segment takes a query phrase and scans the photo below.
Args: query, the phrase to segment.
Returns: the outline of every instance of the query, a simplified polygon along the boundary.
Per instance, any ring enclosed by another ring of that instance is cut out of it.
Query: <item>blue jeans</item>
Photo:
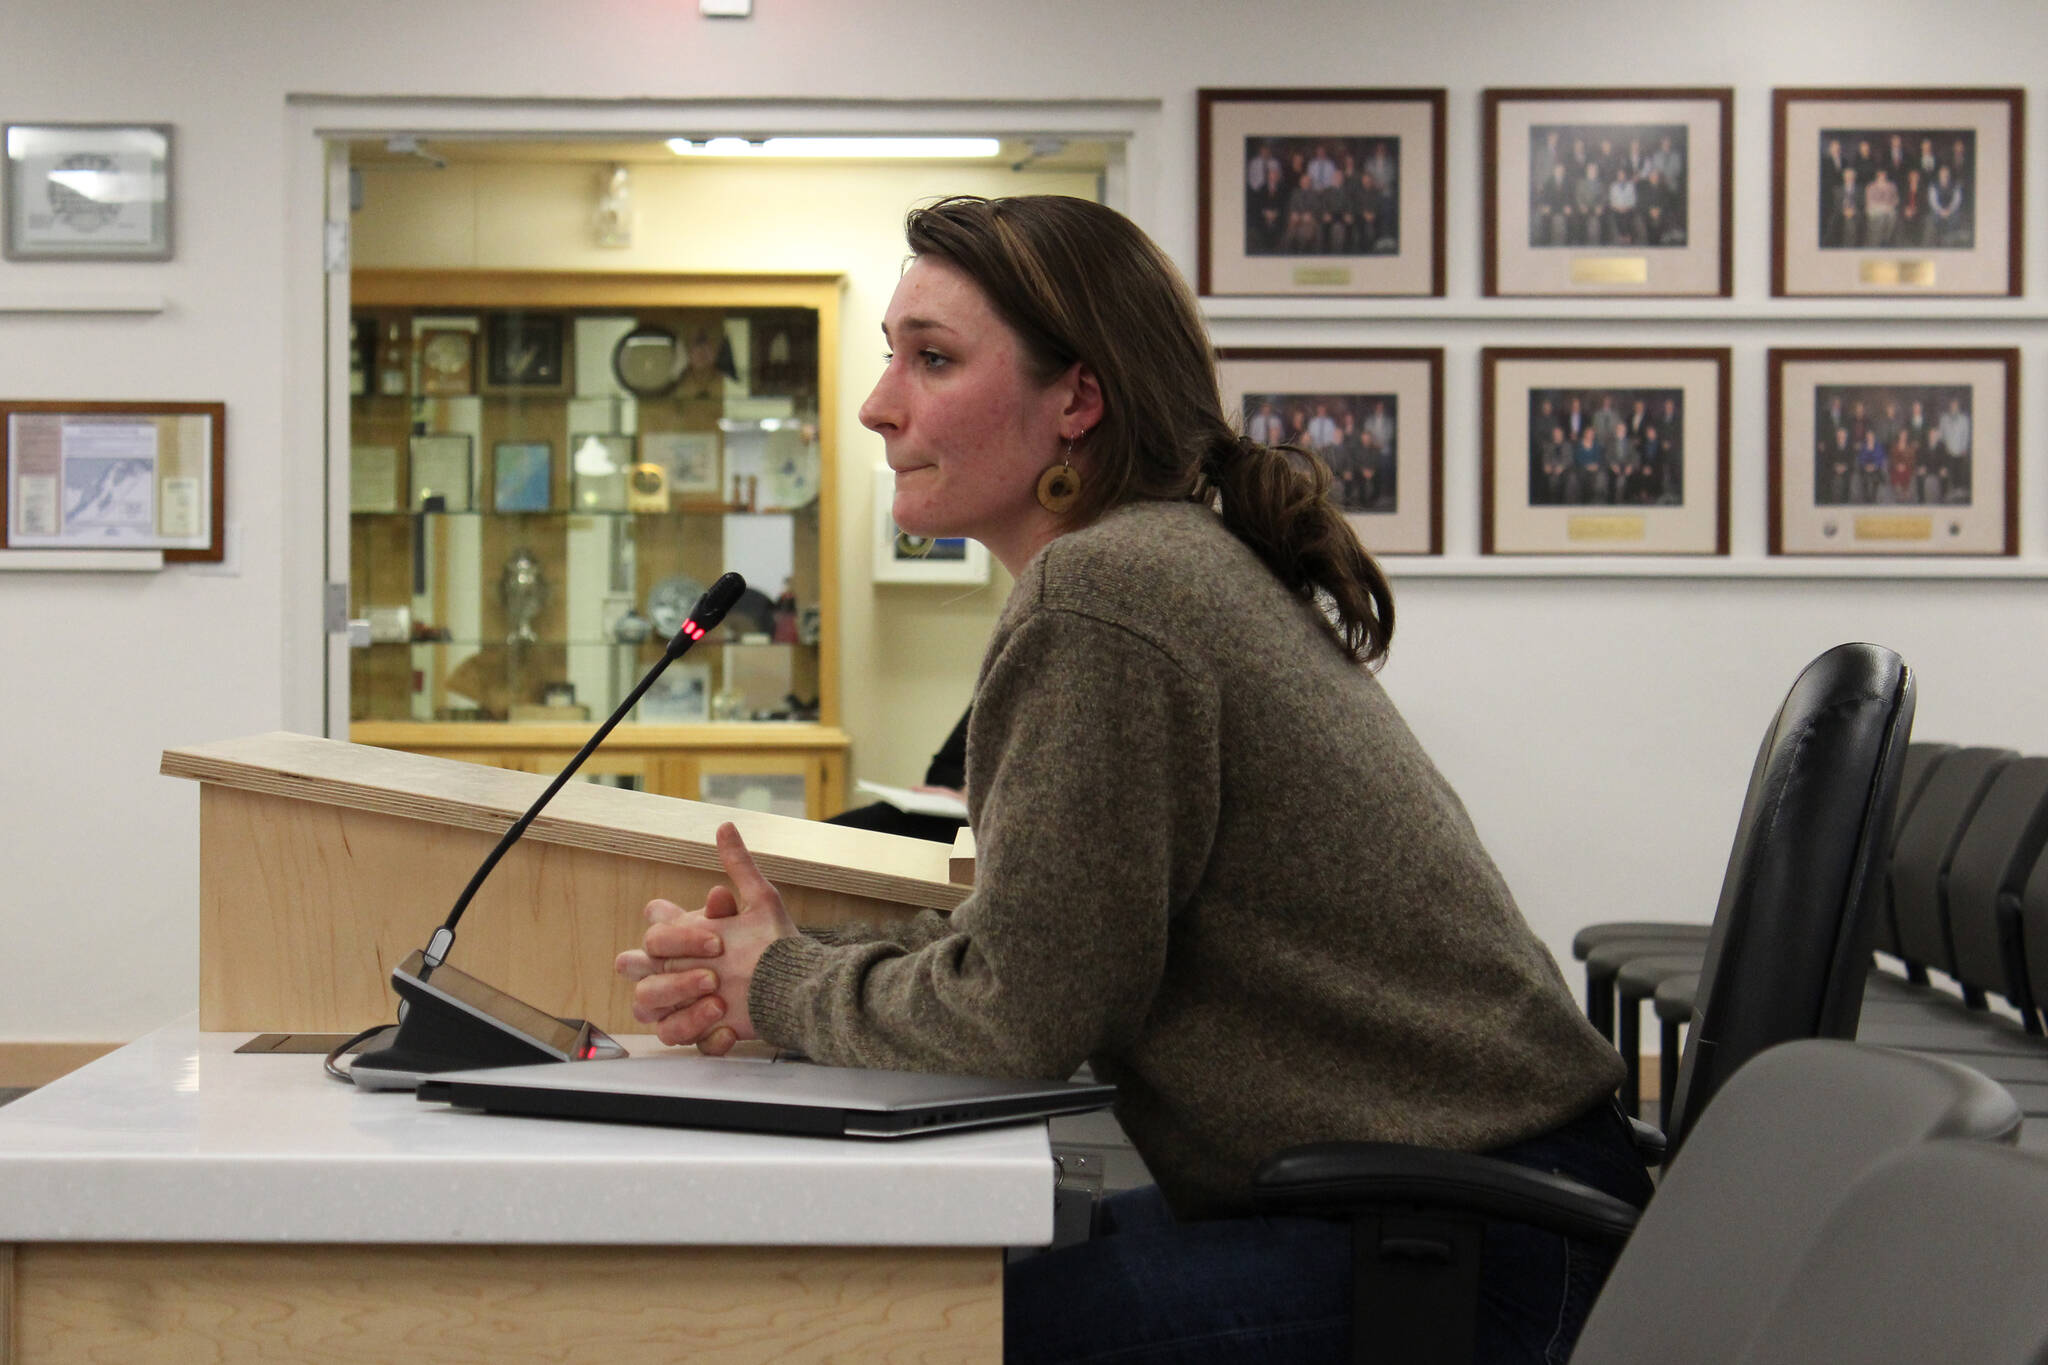
[[[1349,1360],[1351,1256],[1349,1224],[1305,1217],[1258,1217],[1177,1221],[1153,1185],[1106,1198],[1098,1232],[1089,1242],[1021,1260],[1007,1268],[1005,1283],[1005,1361],[1012,1365],[1297,1365]],[[1487,1365],[1562,1365],[1615,1258],[1611,1248],[1517,1225],[1488,1224],[1484,1233],[1477,1359]],[[1495,1151],[1494,1155],[1532,1168],[1560,1173],[1641,1206],[1652,1188],[1617,1105],[1607,1101],[1550,1133]]]

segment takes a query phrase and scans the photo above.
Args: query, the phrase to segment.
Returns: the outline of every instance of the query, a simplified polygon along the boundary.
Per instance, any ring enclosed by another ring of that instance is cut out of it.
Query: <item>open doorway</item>
[[[834,583],[828,668],[839,670],[840,715],[860,718],[854,740],[869,755],[902,750],[920,763],[933,745],[903,715],[952,713],[970,688],[982,638],[1001,601],[997,592],[963,615],[957,594],[873,590],[868,569],[869,466],[880,455],[857,425],[858,403],[881,366],[876,326],[902,262],[901,217],[910,205],[948,193],[1060,193],[1121,198],[1127,147],[1121,138],[1042,133],[997,138],[994,157],[789,158],[681,153],[653,138],[483,136],[410,132],[330,138],[347,180],[330,168],[329,186],[347,185],[350,274],[475,274],[837,279],[838,321],[815,341],[839,375],[823,423],[838,430],[833,502],[813,510],[825,523],[813,549],[833,562],[820,568]],[[355,448],[397,445],[389,436],[366,440],[358,419],[381,387],[376,336],[365,349],[347,292],[329,282],[328,393],[347,396],[328,422],[328,582],[362,583],[361,489],[352,485]],[[361,719],[362,653],[329,645],[324,686],[329,733],[340,739]],[[410,660],[415,622],[356,591],[350,594],[348,616],[382,646],[403,639],[408,660],[391,671],[406,690],[427,682]],[[404,336],[407,403],[399,440],[446,435],[438,414],[416,410],[425,335],[410,324]],[[462,500],[482,518],[496,511],[495,465],[504,443],[470,432],[470,481]],[[615,378],[571,338],[563,381],[574,398],[616,398]],[[433,330],[474,330],[469,366],[489,363],[483,312]],[[496,593],[505,575],[480,562],[467,570],[472,585]],[[459,343],[444,343],[459,386],[484,387],[481,370],[462,376]],[[614,590],[601,610],[605,643],[611,644],[622,594]],[[645,618],[651,605],[632,583],[623,611]],[[408,699],[406,718],[432,720],[442,708]],[[407,476],[395,502],[409,509],[419,502]],[[639,423],[614,419],[614,437],[637,437]],[[569,513],[565,487],[547,507]],[[704,707],[728,692],[721,678]],[[598,378],[578,388],[579,366]],[[898,646],[917,641],[914,663]],[[566,443],[551,458],[572,460]],[[463,661],[443,658],[444,675]]]

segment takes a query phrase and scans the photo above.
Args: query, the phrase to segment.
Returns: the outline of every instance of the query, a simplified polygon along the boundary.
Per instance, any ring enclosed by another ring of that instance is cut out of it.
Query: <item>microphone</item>
[[[665,669],[720,623],[747,588],[742,575],[727,571],[707,590],[669,641],[662,656],[487,855],[426,947],[411,954],[391,973],[394,989],[400,997],[399,1022],[385,1046],[362,1054],[346,1074],[365,1089],[412,1088],[425,1073],[524,1063],[625,1055],[621,1046],[586,1021],[557,1018],[445,965],[457,925],[486,878],[542,810],[651,687]],[[375,1029],[343,1045],[329,1059],[329,1070],[340,1076],[334,1059]]]

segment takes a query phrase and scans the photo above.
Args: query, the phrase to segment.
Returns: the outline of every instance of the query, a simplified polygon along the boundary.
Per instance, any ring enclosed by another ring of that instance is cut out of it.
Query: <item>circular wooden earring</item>
[[[1081,481],[1078,471],[1066,460],[1044,470],[1036,486],[1036,499],[1044,509],[1056,515],[1063,515],[1074,506],[1081,492]]]

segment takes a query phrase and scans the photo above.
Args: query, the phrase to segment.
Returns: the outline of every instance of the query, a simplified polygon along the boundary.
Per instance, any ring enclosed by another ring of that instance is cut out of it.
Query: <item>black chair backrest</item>
[[[1944,885],[1956,851],[1970,820],[1999,770],[2018,757],[2016,750],[1973,746],[1948,755],[1936,770],[1894,843],[1889,870],[1891,901],[1898,934],[1898,957],[1953,975],[1954,968],[1952,942],[1943,903]]]
[[[2023,1120],[2011,1094],[1981,1074],[1955,1062],[1838,1040],[1802,1040],[1766,1050],[1736,1074],[1670,1166],[1593,1307],[1572,1357],[1573,1365],[1730,1360],[1795,1267],[1809,1239],[1862,1174],[1890,1155],[1934,1139],[2012,1143]]]
[[[2048,839],[2048,757],[2025,757],[1999,768],[1958,842],[1945,885],[1944,903],[1952,936],[1954,977],[1961,985],[2001,995],[2024,1013],[2033,1011],[2036,997],[2029,990],[2021,944],[2020,901],[2024,887]]]
[[[1670,1146],[1674,1151],[1730,1073],[1768,1046],[1798,1038],[1855,1036],[1870,958],[1874,906],[1896,808],[1914,707],[1914,679],[1897,653],[1873,644],[1844,644],[1821,655],[1795,681],[1764,739],[1749,784],[1707,950],[1671,1113]]]
[[[2020,905],[2022,955],[2030,994],[2037,1006],[2048,1007],[2048,850],[2044,850],[2028,876],[2022,891]]]
[[[1737,1358],[1744,1365],[1808,1365],[1815,1361],[1854,1361],[1862,1365],[1905,1365],[1944,1359],[1978,1365],[2035,1365],[2048,1360],[2048,1240],[2038,1233],[2048,1222],[2048,1162],[2037,1153],[1967,1142],[1933,1142],[1914,1147],[1872,1168],[1820,1228],[1798,1269]],[[1751,1303],[1728,1301],[1722,1307],[1737,1314],[1756,1311]]]
[[[1894,842],[1936,768],[1944,758],[1956,750],[1957,745],[1930,741],[1914,741],[1908,745],[1893,833]],[[1895,957],[1900,956],[1895,922],[1890,899],[1889,880],[1887,876],[1881,882],[1881,905],[1875,926],[1874,947]]]

